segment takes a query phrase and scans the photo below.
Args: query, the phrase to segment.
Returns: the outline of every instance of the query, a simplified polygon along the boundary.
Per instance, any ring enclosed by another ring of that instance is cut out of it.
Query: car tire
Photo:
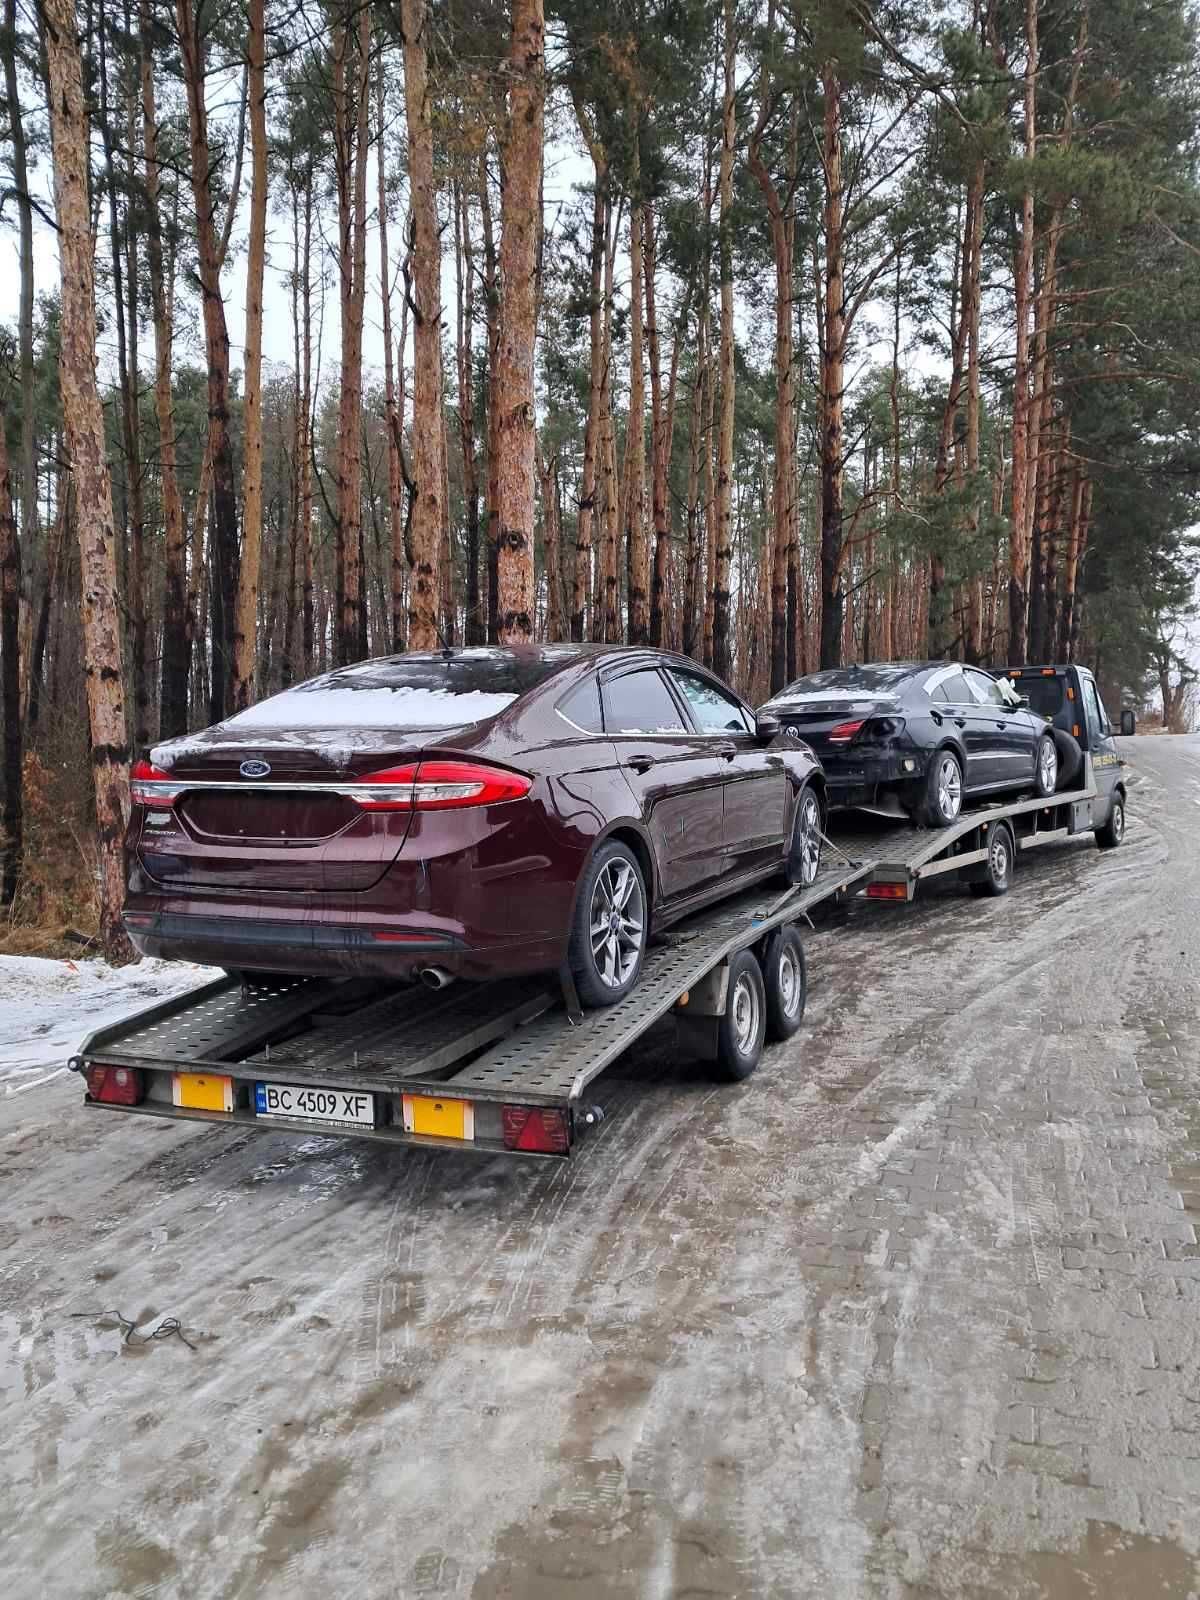
[[[987,858],[984,864],[984,875],[968,884],[971,895],[977,897],[998,897],[1006,894],[1011,886],[1014,858],[1013,839],[1007,826],[1002,822],[993,822],[988,829],[985,842]]]
[[[1060,729],[1054,729],[1053,735],[1058,753],[1058,788],[1060,792],[1069,788],[1080,773],[1083,765],[1083,753],[1077,740],[1069,733]]]
[[[1125,835],[1125,806],[1123,796],[1118,793],[1113,796],[1108,819],[1102,826],[1094,830],[1097,844],[1102,849],[1113,849],[1121,844]]]
[[[814,785],[806,782],[797,799],[792,834],[786,866],[788,881],[794,886],[804,888],[811,887],[820,872],[822,849],[822,810],[820,798]]]
[[[1058,784],[1059,772],[1058,750],[1053,735],[1048,733],[1040,737],[1035,752],[1035,762],[1034,785],[1038,798],[1051,798],[1055,792]]]
[[[922,811],[923,820],[931,828],[943,828],[952,825],[962,815],[963,801],[963,770],[961,760],[950,747],[943,747],[934,753],[927,775]]]
[[[725,1012],[718,1021],[716,1076],[727,1082],[743,1081],[753,1073],[759,1064],[765,1040],[767,1016],[767,1000],[762,970],[752,950],[743,949],[730,958]]]
[[[762,964],[766,998],[766,1037],[773,1042],[781,1042],[793,1036],[801,1025],[805,1011],[807,991],[807,966],[802,940],[794,925],[788,924],[772,932],[766,942]]]
[[[601,845],[590,860],[579,883],[568,948],[568,961],[582,1004],[600,1008],[618,1003],[633,989],[640,974],[648,941],[649,902],[643,871],[632,849],[619,840],[610,840]]]

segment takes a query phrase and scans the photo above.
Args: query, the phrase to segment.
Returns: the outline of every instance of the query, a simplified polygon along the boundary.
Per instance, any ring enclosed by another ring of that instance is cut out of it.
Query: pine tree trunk
[[[594,155],[595,168],[589,285],[589,371],[588,410],[585,428],[581,496],[579,501],[571,605],[571,639],[579,643],[586,637],[591,566],[597,503],[597,460],[603,388],[604,328],[602,282],[608,226],[607,167]]]
[[[820,410],[821,535],[820,540],[821,596],[820,667],[828,668],[840,665],[844,599],[842,585],[842,534],[844,467],[843,455],[844,363],[845,358],[844,209],[841,139],[841,88],[835,63],[827,63],[823,69],[824,117],[823,159],[825,199],[824,212],[825,254]]]
[[[312,524],[313,516],[312,449],[312,362],[310,253],[312,244],[313,180],[311,170],[307,179],[305,192],[303,260],[301,282],[302,319],[302,373],[301,388],[302,416],[299,421],[298,450],[300,457],[300,534],[302,581],[302,671],[305,679],[313,673],[315,646],[314,578]]]
[[[81,560],[85,666],[100,866],[100,926],[102,946],[109,961],[129,960],[133,953],[121,921],[124,881],[122,850],[128,765],[111,483],[106,459],[104,417],[96,380],[96,331],[93,242],[88,196],[88,132],[73,0],[45,0],[44,9],[61,279],[61,336],[60,385],[67,446],[73,475]]]
[[[654,533],[651,579],[649,642],[662,649],[667,635],[667,594],[670,545],[670,520],[667,500],[669,463],[668,412],[670,401],[663,393],[656,297],[657,252],[653,212],[648,203],[644,208],[644,282],[646,309],[646,332],[651,384],[651,502]],[[672,395],[679,341],[675,338],[670,388]]]
[[[547,464],[539,446],[535,454],[542,508],[543,547],[547,596],[545,638],[552,643],[561,642],[564,638],[561,544],[561,520],[559,504],[558,458],[554,457]]]
[[[718,241],[721,314],[720,323],[720,409],[716,493],[716,546],[712,582],[713,624],[712,663],[717,674],[728,680],[733,667],[730,634],[730,576],[732,552],[732,479],[735,401],[733,264],[733,165],[736,128],[736,17],[734,0],[723,0],[723,41],[724,85],[721,153],[719,171],[719,218]]]
[[[704,306],[698,321],[697,352],[689,406],[688,467],[686,494],[687,537],[685,563],[681,647],[683,654],[695,658],[702,647],[701,539],[702,519],[700,500],[700,466],[702,443],[704,372],[706,359]]]
[[[257,629],[263,525],[263,433],[261,373],[267,205],[267,158],[265,58],[265,0],[248,0],[248,99],[251,140],[251,192],[246,289],[243,426],[243,535],[233,639],[232,705],[235,712],[246,708],[254,700],[257,664]]]
[[[334,87],[335,169],[338,203],[339,239],[338,255],[341,317],[341,369],[339,399],[336,507],[338,570],[337,660],[340,665],[361,659],[366,653],[366,615],[362,565],[362,352],[366,265],[366,191],[368,148],[369,76],[371,11],[363,5],[352,15],[347,12],[334,31]],[[347,82],[353,72],[353,89]]]
[[[5,0],[5,24],[10,43],[3,53],[14,193],[18,210],[20,291],[18,329],[21,415],[20,467],[21,536],[18,540],[6,451],[1,465],[7,502],[0,496],[0,644],[4,738],[3,755],[3,814],[0,820],[0,906],[12,905],[21,864],[23,824],[22,788],[23,734],[21,714],[21,684],[24,655],[20,647],[20,609],[22,549],[27,563],[32,563],[38,523],[38,489],[34,346],[33,342],[34,274],[32,215],[27,164],[27,143],[18,86],[16,44],[16,0]]]
[[[788,565],[795,534],[795,506],[793,452],[794,401],[793,380],[792,291],[794,221],[784,213],[783,203],[761,154],[760,140],[766,117],[768,103],[765,96],[750,147],[749,166],[766,203],[772,243],[775,272],[775,332],[774,355],[775,383],[774,452],[772,488],[773,535],[770,592],[771,641],[770,654],[770,689],[773,694],[782,689],[788,680]]]
[[[139,0],[140,59],[147,226],[147,252],[155,344],[155,407],[159,440],[159,470],[164,536],[159,714],[159,737],[165,740],[186,732],[188,720],[188,681],[190,670],[190,646],[186,625],[186,531],[178,480],[172,379],[173,357],[173,325],[168,299],[162,225],[159,209],[160,182],[156,99],[153,66],[153,32],[150,0]]]
[[[1023,193],[1021,227],[1015,262],[1016,352],[1014,374],[1011,515],[1009,546],[1009,621],[1008,664],[1022,665],[1028,653],[1028,592],[1030,555],[1029,536],[1032,527],[1030,441],[1031,396],[1030,391],[1030,307],[1033,254],[1034,198],[1031,176]],[[1024,156],[1030,165],[1036,156],[1036,95],[1038,63],[1038,0],[1026,0],[1026,61],[1024,79]]]
[[[612,236],[605,241],[604,304],[602,335],[602,383],[600,433],[598,442],[602,485],[603,544],[602,549],[602,608],[598,599],[596,608],[598,624],[596,639],[616,644],[621,638],[619,598],[620,499],[617,478],[612,386],[615,248],[620,215],[612,219]]]
[[[22,734],[19,636],[20,592],[20,554],[6,441],[7,421],[4,405],[0,400],[0,709],[3,719],[3,749],[2,768],[3,808],[0,812],[0,908],[10,908],[16,893],[22,857]]]
[[[441,327],[441,254],[437,212],[431,96],[429,91],[426,28],[428,24],[428,0],[402,0],[405,80],[411,198],[411,243],[414,332],[412,466],[415,494],[410,523],[411,572],[409,590],[407,643],[410,650],[432,650],[438,647],[438,557],[445,510],[442,500],[441,448],[442,378]]]
[[[628,643],[643,646],[649,641],[645,474],[644,227],[644,210],[636,191],[630,201],[630,367],[625,460],[625,543],[628,565]],[[635,153],[634,185],[637,181]]]
[[[466,614],[465,638],[468,645],[481,645],[486,638],[485,619],[483,615],[480,565],[481,545],[479,456],[475,430],[474,397],[474,320],[473,287],[475,273],[468,192],[462,184],[455,184],[456,240],[458,411],[465,500]]]
[[[215,553],[214,568],[217,577],[210,594],[210,643],[212,664],[209,683],[209,716],[215,722],[226,714],[239,557],[233,450],[230,423],[230,345],[220,280],[222,250],[215,219],[216,198],[211,182],[213,163],[209,140],[205,92],[207,80],[206,50],[192,0],[176,0],[177,21],[189,116],[190,173],[196,217],[197,262],[203,312],[208,383],[209,452],[213,476],[213,509],[211,535]]]
[[[392,274],[389,245],[388,219],[386,127],[384,57],[381,52],[377,66],[376,91],[381,320],[384,351],[385,394],[388,464],[388,523],[390,538],[390,648],[396,652],[403,650],[406,632],[405,593],[403,446],[403,418],[398,405],[392,332],[391,298]]]
[[[543,0],[513,0],[507,128],[503,157],[504,174],[500,254],[501,303],[497,371],[497,473],[499,530],[497,552],[498,639],[502,644],[531,641],[534,619],[534,502],[535,496],[534,347],[536,330],[545,82]]]
[[[486,633],[487,643],[497,643],[498,633],[497,559],[499,533],[497,428],[498,424],[497,399],[499,331],[499,269],[486,160],[480,159],[479,193],[481,212],[481,227],[484,249],[484,290],[486,309],[487,356],[485,438],[486,464],[486,491],[485,500],[487,608]]]

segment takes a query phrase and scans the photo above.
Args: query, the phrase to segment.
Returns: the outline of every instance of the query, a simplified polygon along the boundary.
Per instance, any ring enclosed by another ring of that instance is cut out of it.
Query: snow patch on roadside
[[[66,1062],[89,1032],[212,979],[216,970],[194,964],[150,960],[116,969],[99,960],[70,961],[0,954],[0,1099],[37,1088],[66,1073]]]

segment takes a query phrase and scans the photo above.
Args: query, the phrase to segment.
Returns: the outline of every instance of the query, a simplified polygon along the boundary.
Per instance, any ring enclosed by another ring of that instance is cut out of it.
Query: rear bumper
[[[369,976],[401,980],[415,977],[423,969],[436,966],[454,976],[481,980],[529,974],[554,969],[564,957],[560,942],[545,939],[508,941],[484,947],[467,943],[461,931],[443,927],[418,928],[367,922],[310,922],[171,911],[144,911],[127,907],[123,919],[131,942],[142,955],[240,970],[306,976]]]
[[[851,748],[841,753],[822,752],[821,758],[828,782],[831,805],[837,808],[878,803],[881,789],[893,789],[921,780],[924,776],[928,759],[926,753],[914,748],[901,748],[872,751]]]

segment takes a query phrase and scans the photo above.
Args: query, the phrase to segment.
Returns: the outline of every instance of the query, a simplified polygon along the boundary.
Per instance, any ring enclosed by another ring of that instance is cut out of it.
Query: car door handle
[[[953,719],[958,727],[963,728],[967,727],[967,718],[957,716]]]
[[[655,763],[656,758],[648,754],[637,754],[630,757],[625,764],[639,773],[647,772]]]
[[[715,753],[727,761],[733,760],[737,753],[737,746],[729,741],[715,746]]]

